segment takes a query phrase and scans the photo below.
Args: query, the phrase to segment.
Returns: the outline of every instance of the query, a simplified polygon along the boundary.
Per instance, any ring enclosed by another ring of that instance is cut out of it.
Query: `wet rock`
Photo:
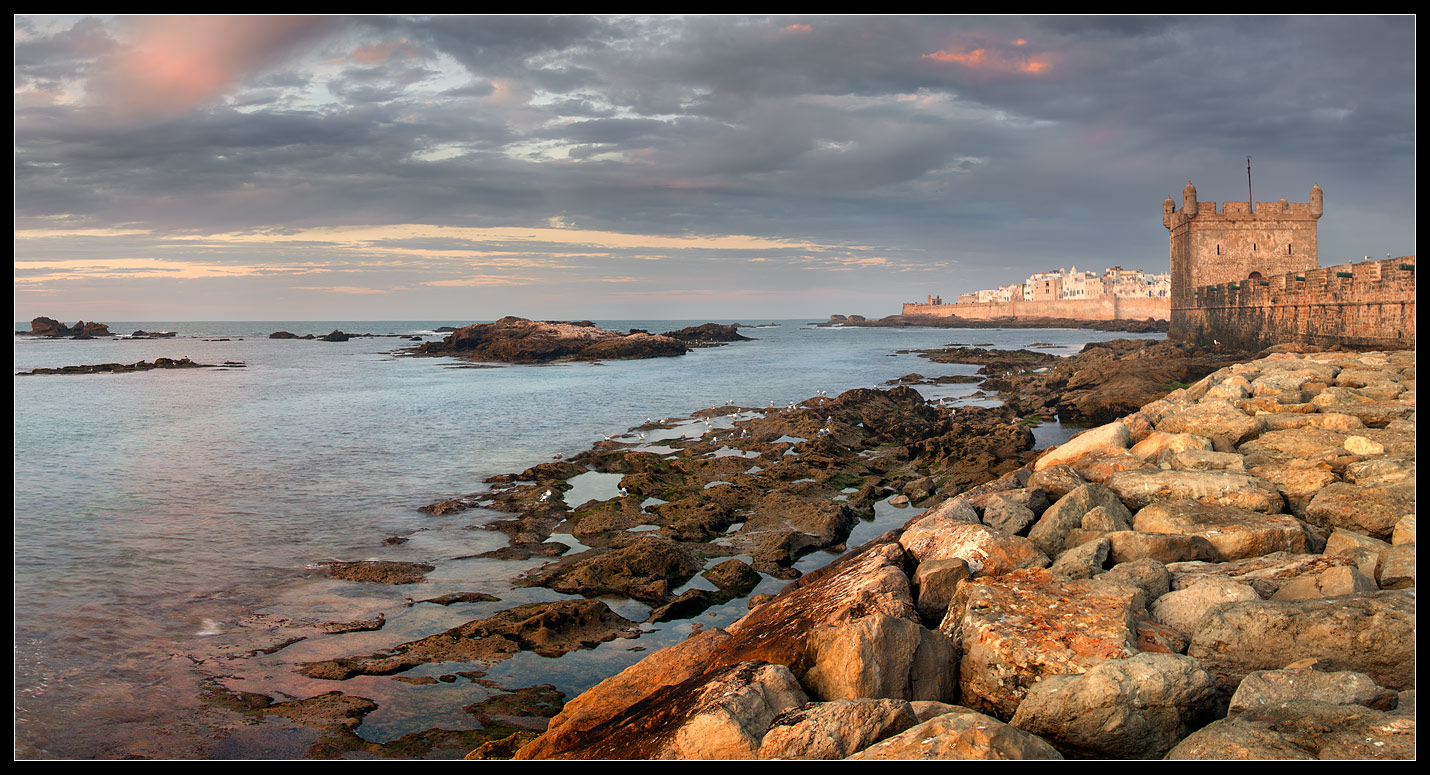
[[[761,575],[743,561],[736,559],[728,559],[701,573],[701,575],[719,588],[730,598],[741,597],[750,593],[761,581]]]
[[[758,759],[842,759],[920,723],[908,701],[889,699],[841,699],[822,703],[810,703],[776,716],[761,742]]]
[[[541,567],[516,580],[514,584],[520,587],[543,586],[558,592],[594,597],[605,594],[617,594],[648,602],[664,602],[672,590],[701,570],[701,565],[689,549],[676,542],[647,535],[620,549],[610,550],[592,549]]]
[[[1214,718],[1216,692],[1212,677],[1191,658],[1178,655],[1139,653],[1127,659],[1110,660],[1094,666],[1081,675],[1052,675],[1030,688],[1010,724],[1047,740],[1064,753],[1078,757],[1138,759],[1161,757],[1181,739]]]
[[[990,716],[967,709],[959,709],[933,718],[850,757],[851,760],[1011,760],[1063,759],[1057,750],[1041,738],[1018,729]]]
[[[333,634],[380,630],[385,622],[385,616],[380,613],[375,617],[371,619],[337,622],[328,622],[317,625],[320,630],[326,633]]]
[[[460,499],[448,499],[424,506],[419,508],[419,511],[437,516],[464,511],[471,506]]]
[[[497,602],[500,598],[484,593],[467,592],[469,593],[450,593],[423,600],[418,602],[431,603],[446,606],[458,603],[489,602]]]
[[[297,672],[312,678],[343,680],[358,675],[391,675],[429,662],[478,662],[491,663],[503,660],[520,651],[531,651],[544,656],[556,656],[577,649],[590,648],[618,637],[635,637],[638,631],[635,624],[615,614],[602,601],[577,600],[529,604],[499,612],[485,619],[470,622],[442,633],[399,645],[373,655],[312,662],[301,665]]]
[[[326,568],[329,576],[339,579],[366,583],[403,584],[420,583],[424,581],[426,573],[435,570],[435,566],[419,563],[391,561],[362,561],[350,562],[326,561],[317,564]]]

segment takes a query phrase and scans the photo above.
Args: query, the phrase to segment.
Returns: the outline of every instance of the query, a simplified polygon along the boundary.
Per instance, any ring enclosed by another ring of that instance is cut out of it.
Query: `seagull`
[[[646,433],[642,433],[644,432],[638,434],[638,440],[644,441],[646,437]]]
[[[618,487],[618,494],[620,497],[624,497],[628,495],[627,489],[623,487]]]
[[[539,502],[543,503],[548,502],[553,493],[551,490],[548,490],[540,497]]]

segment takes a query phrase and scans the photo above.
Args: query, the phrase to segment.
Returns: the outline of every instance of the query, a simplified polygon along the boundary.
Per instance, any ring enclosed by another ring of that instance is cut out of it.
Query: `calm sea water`
[[[695,351],[675,359],[462,369],[454,359],[396,358],[391,352],[416,343],[396,338],[359,338],[343,343],[267,339],[273,330],[323,334],[332,330],[437,337],[434,328],[466,321],[111,322],[111,331],[174,330],[174,340],[15,340],[15,369],[189,357],[200,363],[244,362],[245,368],[15,378],[15,680],[17,757],[299,757],[313,734],[278,724],[243,724],[199,701],[200,680],[221,675],[229,687],[301,698],[336,689],[380,702],[358,732],[377,743],[429,727],[476,728],[462,708],[491,692],[470,682],[421,687],[374,676],[336,683],[304,679],[291,671],[295,662],[370,652],[523,603],[564,597],[545,590],[511,590],[508,579],[535,564],[461,559],[503,545],[501,534],[472,528],[481,513],[430,517],[415,509],[432,501],[485,489],[481,479],[570,455],[643,422],[728,402],[760,408],[875,385],[904,374],[972,374],[977,367],[935,364],[895,350],[960,343],[1012,348],[1047,342],[1046,351],[1070,355],[1087,342],[1126,334],[1054,329],[994,330],[817,328],[796,320],[743,331],[757,340]],[[490,669],[487,677],[511,688],[549,682],[571,695],[689,633],[687,621],[556,660],[524,655]],[[418,590],[330,581],[314,563],[332,559],[424,560],[439,567]],[[381,611],[389,619],[383,631],[311,638],[268,655],[239,659],[288,624],[361,618]],[[501,598],[499,603],[405,606],[404,595],[433,595],[484,590]],[[596,321],[604,328],[662,331],[706,321]],[[708,625],[727,624],[744,611],[739,600],[701,618]],[[927,397],[967,398],[976,386],[954,385],[925,390]],[[648,609],[639,603],[611,601],[618,612],[640,621]],[[860,527],[850,545],[886,529],[881,520]],[[1042,427],[1039,441],[1057,444],[1060,427]],[[439,665],[407,675],[439,675],[455,668]],[[822,553],[804,561],[806,570],[831,559]],[[382,544],[389,535],[411,538],[399,547]],[[890,524],[908,517],[881,507]]]

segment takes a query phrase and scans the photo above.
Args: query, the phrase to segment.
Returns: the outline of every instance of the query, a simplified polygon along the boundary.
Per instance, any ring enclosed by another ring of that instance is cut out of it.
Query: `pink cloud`
[[[1002,51],[985,47],[971,48],[959,47],[950,48],[922,55],[924,59],[945,63],[956,63],[972,70],[1000,72],[1018,72],[1032,74],[1041,74],[1050,70],[1053,64],[1050,55],[1031,55],[1018,51]],[[1013,46],[1020,48],[1026,46],[1026,40],[1020,39],[1013,42]]]
[[[156,16],[136,19],[130,48],[115,57],[109,70],[91,81],[88,91],[99,101],[131,113],[178,113],[220,96],[245,76],[277,64],[299,45],[327,26],[331,20],[319,17],[287,16],[192,16],[172,17]]]

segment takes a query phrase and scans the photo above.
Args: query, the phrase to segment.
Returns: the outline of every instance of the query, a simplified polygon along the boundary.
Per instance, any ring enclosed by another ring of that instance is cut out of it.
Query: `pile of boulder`
[[[1029,465],[931,506],[901,527],[790,584],[727,628],[702,629],[574,698],[516,758],[1012,759],[1017,758],[1414,758],[1414,715],[1414,353],[1282,353],[1225,368],[1044,454]]]

